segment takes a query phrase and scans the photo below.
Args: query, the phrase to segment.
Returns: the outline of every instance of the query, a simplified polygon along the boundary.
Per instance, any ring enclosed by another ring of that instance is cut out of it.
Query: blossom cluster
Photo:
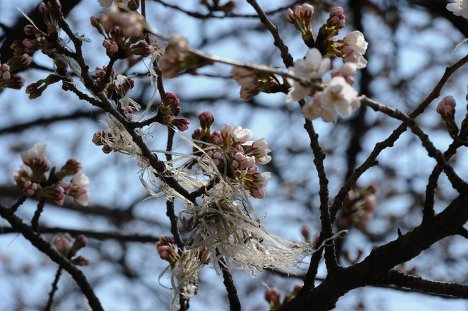
[[[100,34],[104,37],[103,45],[108,56],[115,59],[126,59],[132,56],[139,56],[143,57],[148,56],[152,53],[154,48],[146,41],[146,36],[148,27],[144,17],[135,11],[123,11],[114,6],[107,12],[98,16],[91,16],[91,25],[97,29]]]
[[[360,229],[364,230],[368,221],[372,219],[374,213],[377,208],[377,202],[375,197],[378,187],[376,184],[372,184],[365,188],[357,190],[350,190],[343,204],[340,217],[337,221],[337,225],[339,229],[347,229],[353,225]]]
[[[195,73],[197,68],[199,68],[212,63],[210,61],[191,52],[189,48],[187,39],[179,35],[173,35],[169,40],[168,44],[165,49],[165,51],[159,60],[159,65],[163,78],[173,78],[185,73]]]
[[[64,69],[68,65],[64,62],[59,60],[58,53],[63,47],[63,43],[59,38],[58,33],[60,29],[60,19],[62,18],[61,5],[58,0],[52,0],[54,1],[40,2],[38,9],[41,17],[48,29],[42,30],[33,24],[25,26],[24,31],[26,38],[22,40],[14,40],[10,47],[14,55],[8,61],[6,66],[2,65],[1,71],[6,74],[0,78],[0,90],[4,87],[21,88],[25,82],[16,73],[30,65],[32,61],[32,56],[37,50],[41,50],[42,52],[55,60],[56,70],[59,74],[63,74]],[[55,83],[60,80],[56,75],[52,74],[47,77],[29,85],[26,91],[30,95],[29,98],[32,99],[39,97],[46,88],[51,84]]]
[[[89,178],[83,173],[81,163],[76,159],[69,159],[59,171],[52,168],[45,152],[46,145],[37,144],[22,154],[22,159],[23,163],[14,174],[14,180],[16,185],[22,189],[26,196],[42,198],[59,205],[63,205],[66,195],[74,199],[76,203],[85,206],[87,205],[89,196],[88,190]],[[72,179],[65,179],[70,176]],[[48,177],[46,172],[50,172]]]
[[[234,126],[227,124],[222,127],[220,131],[215,131],[211,132],[211,127],[214,121],[214,117],[212,113],[207,111],[200,114],[199,118],[201,127],[195,130],[192,136],[196,141],[200,141],[203,148],[216,166],[220,172],[224,172],[229,177],[236,180],[239,183],[255,198],[263,199],[265,195],[264,191],[271,173],[265,172],[261,174],[258,165],[263,165],[269,163],[271,159],[270,150],[265,139],[259,139],[254,141],[250,140],[252,136],[252,131],[238,126]]]
[[[336,7],[331,10],[329,18],[319,31],[317,38],[312,44],[308,44],[311,48],[304,59],[300,59],[295,62],[293,67],[288,68],[290,73],[300,79],[310,81],[310,85],[305,85],[304,82],[291,78],[286,78],[291,87],[287,96],[287,101],[301,100],[308,96],[313,97],[303,108],[304,116],[310,120],[320,117],[326,122],[337,121],[338,115],[346,117],[359,106],[358,92],[352,87],[356,70],[366,67],[367,62],[363,56],[367,49],[367,44],[362,33],[358,31],[349,32],[343,39],[334,41],[332,37],[337,36],[345,24],[345,16],[342,7]],[[314,11],[312,5],[305,4],[298,7],[294,13],[291,9],[288,14],[288,21],[303,33],[305,29],[311,30],[310,25]],[[323,77],[331,70],[332,58],[341,57],[344,63],[340,69],[330,72],[332,77],[328,83],[324,82]],[[303,28],[297,28],[300,21]],[[306,14],[299,12],[308,12]]]
[[[178,117],[181,112],[180,101],[177,95],[171,92],[167,92],[164,97],[162,102],[158,109],[158,113],[162,120],[162,124],[176,127],[178,130],[183,131],[187,130],[189,125],[189,121],[183,117]]]
[[[63,233],[65,234],[61,234],[54,238],[53,242],[56,249],[59,253],[68,258],[76,265],[83,266],[90,265],[90,260],[80,255],[76,256],[78,251],[86,246],[88,242],[86,236],[82,234],[78,235],[74,240],[68,233]]]

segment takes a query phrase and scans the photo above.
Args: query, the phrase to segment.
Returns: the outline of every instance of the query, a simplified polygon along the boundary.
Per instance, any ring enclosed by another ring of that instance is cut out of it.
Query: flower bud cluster
[[[314,35],[310,23],[312,18],[307,18],[313,10],[309,8],[304,10],[304,6],[312,7],[306,3],[298,7],[294,11],[288,10],[287,20],[292,24],[301,32],[304,42],[311,48],[317,48],[325,57],[340,57],[346,62],[356,62],[358,70],[366,67],[367,63],[363,56],[367,49],[367,44],[362,33],[358,31],[354,31],[348,34],[341,40],[333,41],[332,37],[337,36],[345,26],[346,22],[345,10],[341,7],[333,7],[327,20],[320,28],[316,40],[313,40]],[[302,22],[309,23],[304,25]]]
[[[146,40],[146,31],[147,25],[144,17],[134,11],[123,11],[113,7],[110,11],[105,14],[91,17],[91,25],[97,29],[100,34],[104,37],[103,46],[106,50],[108,56],[115,59],[125,59],[134,56],[139,56],[144,57],[148,56],[153,52],[153,48]]]
[[[86,258],[82,256],[75,256],[80,249],[84,248],[87,244],[87,239],[85,235],[81,234],[74,239],[67,233],[64,233],[54,238],[53,242],[56,249],[59,253],[68,258],[76,265],[83,266],[89,265],[90,261]]]
[[[292,9],[288,9],[287,17],[287,21],[291,24],[300,32],[305,43],[311,48],[314,44],[314,40],[312,31],[311,27],[312,23],[312,18],[314,14],[314,7],[309,4],[303,4],[296,7],[294,11]]]
[[[226,171],[228,176],[235,179],[238,182],[254,197],[259,199],[264,198],[267,181],[270,177],[270,173],[260,173],[258,165],[263,165],[270,162],[271,158],[269,154],[270,150],[265,139],[260,139],[253,141],[249,140],[253,133],[248,129],[244,129],[240,126],[224,125],[220,131],[215,131],[211,132],[211,126],[214,121],[214,115],[210,112],[204,112],[199,116],[201,128],[195,130],[192,136],[195,140],[203,142],[198,144],[205,149],[206,153],[217,167],[220,172]]]
[[[179,35],[173,35],[170,39],[164,54],[160,58],[159,63],[159,67],[162,72],[163,78],[173,78],[183,73],[189,72],[194,73],[196,69],[212,63],[210,61],[195,54],[190,52],[188,49],[188,44],[187,39]]]
[[[39,5],[39,12],[47,28],[45,32],[39,29],[34,25],[29,25],[25,26],[24,31],[27,37],[23,41],[15,40],[10,47],[12,49],[15,56],[23,56],[24,54],[32,56],[35,51],[40,50],[49,55],[53,54],[53,50],[58,46],[58,33],[60,29],[59,22],[62,17],[61,6],[60,2],[56,0],[41,2]]]
[[[378,190],[378,184],[372,184],[365,188],[358,190],[350,190],[343,204],[341,212],[341,217],[337,220],[337,225],[340,230],[348,228],[354,225],[358,228],[365,229],[367,222],[373,218],[373,215],[378,206],[376,201],[375,194]]]
[[[26,152],[22,154],[22,159],[23,163],[18,170],[14,174],[15,185],[22,189],[25,194],[30,197],[39,197],[58,205],[62,205],[66,195],[72,197],[76,203],[85,206],[87,205],[89,196],[88,189],[89,180],[82,171],[80,162],[76,159],[69,159],[61,169],[56,171],[52,169],[45,153],[45,145],[36,144]],[[45,174],[50,171],[48,178]],[[64,178],[71,177],[69,181]]]
[[[20,69],[26,67],[30,64],[31,60],[30,55],[24,54],[20,56],[14,56],[9,59],[6,63],[0,63],[0,91],[6,88],[20,89],[24,84],[24,79],[19,76],[14,72]]]
[[[183,131],[187,130],[189,126],[189,122],[186,118],[182,117],[177,118],[181,111],[180,101],[176,94],[171,92],[167,92],[164,97],[162,102],[158,110],[158,114],[162,117],[162,123],[166,125],[170,125],[175,126],[178,130]]]
[[[169,262],[170,266],[173,268],[178,260],[180,259],[180,255],[177,253],[173,240],[169,237],[165,236],[161,236],[159,240],[156,244],[156,248],[159,255],[161,259],[162,259]]]
[[[113,151],[112,144],[112,142],[113,138],[111,134],[109,134],[102,130],[99,131],[93,134],[92,142],[97,146],[102,146],[102,151],[107,154]]]
[[[38,9],[47,27],[47,35],[51,36],[52,35],[56,36],[60,28],[59,26],[59,22],[61,15],[61,4],[59,0],[48,0],[50,1],[41,2]]]
[[[46,33],[39,29],[34,25],[29,25],[25,26],[24,31],[27,37],[22,40],[16,40],[9,46],[13,51],[13,56],[7,62],[7,64],[0,64],[3,68],[0,70],[6,74],[0,76],[0,90],[6,87],[20,89],[24,84],[24,80],[14,73],[29,66],[32,61],[32,56],[35,51],[40,50],[47,55],[52,56],[55,48],[59,46],[58,41],[59,22],[62,17],[61,8],[61,3],[57,0],[50,0],[52,1],[40,2],[38,10],[47,28]],[[51,79],[49,75],[47,79],[41,80],[30,88],[30,98],[37,98],[47,86]],[[4,65],[8,65],[7,69]]]
[[[336,54],[331,50],[334,48],[333,42],[329,39],[339,34],[340,30],[343,29],[346,23],[346,18],[342,7],[333,7],[327,20],[326,23],[321,26],[317,38],[317,46],[320,46],[322,51],[331,51],[325,54],[330,55]]]
[[[275,91],[279,85],[278,81],[274,75],[257,72],[251,70],[236,66],[234,66],[231,73],[235,81],[241,86],[240,93],[240,97],[245,100],[249,100],[254,96],[261,92],[270,93]]]
[[[116,76],[113,69],[109,74],[107,66],[101,67],[96,67],[95,74],[94,85],[99,88],[103,89],[103,90],[107,97],[118,102],[121,98],[125,97],[134,86],[135,84],[134,80],[130,77],[125,76],[120,74]]]

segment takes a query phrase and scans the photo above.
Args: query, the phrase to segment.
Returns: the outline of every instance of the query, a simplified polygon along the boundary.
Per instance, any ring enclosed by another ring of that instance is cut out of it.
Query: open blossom
[[[232,133],[233,140],[238,143],[244,143],[248,141],[248,139],[250,139],[252,135],[252,131],[249,129],[245,129],[240,126],[237,126],[233,128]]]
[[[254,71],[243,68],[242,67],[234,66],[231,71],[231,73],[235,81],[241,86],[240,93],[240,97],[245,100],[249,100],[250,99],[261,91],[259,82]]]
[[[446,9],[454,13],[454,15],[459,16],[461,16],[467,19],[468,19],[468,0],[458,0],[454,3],[451,3],[447,4]]]
[[[357,68],[360,69],[365,68],[367,64],[367,60],[363,56],[366,52],[368,44],[365,40],[364,35],[359,31],[354,31],[349,33],[343,38],[342,43],[341,51],[342,51],[344,55],[343,57],[346,62],[353,62],[357,64]]]
[[[49,170],[50,166],[49,162],[46,156],[45,151],[46,145],[40,144],[35,144],[34,146],[21,155],[22,160],[24,164],[30,167],[34,170],[41,171],[43,173]]]
[[[171,37],[167,46],[164,54],[160,57],[160,61],[159,66],[163,74],[162,76],[165,78],[173,78],[180,74],[184,71],[184,67],[182,63],[181,56],[187,51],[188,47],[188,42],[186,38],[180,35],[175,34]]]
[[[333,78],[327,87],[321,92],[316,94],[310,103],[304,106],[303,111],[306,118],[310,120],[314,119],[320,116],[324,121],[328,122],[337,120],[337,115],[346,116],[350,115],[353,109],[357,108],[359,105],[359,101],[357,97],[357,91],[347,83],[343,77],[338,76]]]
[[[321,54],[318,49],[313,48],[309,50],[305,58],[296,61],[293,67],[289,67],[289,72],[293,74],[298,77],[310,80],[316,80],[321,79],[330,67],[330,58],[323,58]],[[287,102],[290,102],[294,100],[299,100],[311,94],[311,88],[301,85],[301,83],[293,79],[287,78],[288,83],[292,86],[287,96]]]
[[[0,64],[0,79],[5,80],[9,80],[11,76],[10,70],[10,66],[7,64]]]
[[[251,143],[250,147],[248,150],[247,154],[252,155],[254,156],[257,163],[262,164],[266,164],[270,162],[272,157],[267,154],[272,151],[268,148],[268,144],[266,140],[262,138],[252,142],[247,142],[246,145],[250,145],[248,144]]]
[[[89,178],[81,171],[80,171],[74,175],[73,176],[70,184],[69,185],[69,189],[67,189],[68,193],[67,194],[74,198],[75,202],[83,206],[87,206],[89,198],[88,186],[89,184]]]

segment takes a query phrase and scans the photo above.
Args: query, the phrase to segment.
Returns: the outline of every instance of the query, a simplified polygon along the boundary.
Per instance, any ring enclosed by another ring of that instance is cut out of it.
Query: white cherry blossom
[[[454,15],[459,16],[461,16],[467,19],[468,19],[468,0],[458,0],[454,3],[451,3],[447,4],[446,9],[454,13]]]
[[[330,58],[323,58],[320,52],[315,48],[309,50],[305,58],[296,61],[293,67],[288,68],[290,73],[298,77],[310,80],[317,80],[322,78],[325,73],[329,70],[330,66]],[[297,81],[291,78],[287,78],[288,83],[292,86],[287,96],[287,102],[290,102],[294,100],[299,100],[309,95],[312,90],[308,87],[302,85]]]
[[[363,56],[366,52],[368,44],[363,35],[360,31],[354,31],[347,34],[343,39],[343,45],[341,49],[344,54],[344,60],[347,62],[353,62],[357,64],[357,68],[360,69],[367,67],[367,60]]]
[[[350,115],[353,110],[359,106],[359,101],[357,97],[357,91],[347,83],[343,77],[339,76],[333,78],[327,87],[321,92],[316,94],[310,103],[306,104],[303,108],[303,112],[305,117],[310,120],[320,117],[326,122],[337,121],[338,114],[344,117]]]

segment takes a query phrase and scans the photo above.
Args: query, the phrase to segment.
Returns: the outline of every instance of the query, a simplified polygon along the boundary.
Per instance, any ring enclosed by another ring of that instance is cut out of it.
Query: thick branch
[[[331,276],[330,275],[316,288],[311,290],[303,295],[297,297],[280,309],[281,311],[318,310],[332,310],[339,298],[351,290],[357,288],[369,285],[383,282],[392,268],[417,256],[436,242],[448,236],[457,234],[468,219],[468,193],[465,192],[452,202],[444,211],[437,215],[427,225],[421,225],[404,235],[399,236],[396,240],[375,249],[361,262],[351,267],[339,270]]]
[[[419,291],[452,297],[461,298],[468,298],[468,285],[427,280],[420,277],[409,275],[404,274],[394,270],[393,270],[382,280],[388,284],[392,284],[401,287],[418,290]]]

